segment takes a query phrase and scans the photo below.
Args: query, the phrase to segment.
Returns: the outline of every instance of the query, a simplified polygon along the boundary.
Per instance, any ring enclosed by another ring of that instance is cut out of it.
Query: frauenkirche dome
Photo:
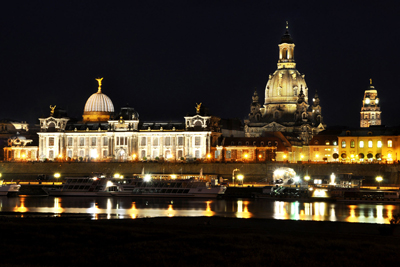
[[[103,77],[95,80],[97,80],[99,84],[98,91],[90,96],[86,103],[84,108],[83,119],[84,122],[93,121],[109,121],[110,117],[114,112],[114,107],[112,102],[110,98],[106,95],[101,92],[101,84]]]

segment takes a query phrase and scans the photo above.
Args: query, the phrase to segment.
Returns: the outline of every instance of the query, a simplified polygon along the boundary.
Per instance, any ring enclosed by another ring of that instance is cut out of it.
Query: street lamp
[[[235,168],[232,173],[232,182],[234,187],[234,182],[235,176],[234,175],[235,171],[241,171],[239,169]]]
[[[376,179],[377,183],[378,181],[378,185],[377,189],[380,189],[380,183],[381,183],[383,179],[382,176],[377,176]]]
[[[243,187],[243,183],[244,177],[242,174],[239,174],[237,177],[238,181],[239,180],[238,184],[240,185],[240,183]]]
[[[60,173],[55,173],[54,176],[56,178],[60,178],[61,177]]]

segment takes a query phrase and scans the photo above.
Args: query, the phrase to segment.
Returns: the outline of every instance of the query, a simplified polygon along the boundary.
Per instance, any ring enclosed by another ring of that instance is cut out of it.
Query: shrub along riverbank
[[[152,218],[129,220],[102,220],[94,221],[84,217],[46,218],[15,218],[2,216],[0,221],[1,233],[0,246],[1,266],[147,266],[326,266],[348,266],[352,265],[385,266],[400,262],[400,229],[396,229],[392,235],[390,225],[361,224],[305,221],[290,221],[259,219],[245,219],[210,217],[190,218]]]

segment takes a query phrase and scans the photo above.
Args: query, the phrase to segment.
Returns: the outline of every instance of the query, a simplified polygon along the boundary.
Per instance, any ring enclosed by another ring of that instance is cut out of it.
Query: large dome
[[[102,112],[113,113],[114,111],[114,107],[112,102],[110,98],[106,95],[100,92],[98,92],[90,96],[85,105],[84,111],[84,115],[87,112]]]
[[[304,79],[304,75],[300,74],[296,69],[277,69],[274,74],[271,74],[266,86],[265,95],[265,104],[285,104],[296,103],[301,89],[305,96],[305,100],[308,104],[308,88]]]
[[[98,92],[91,95],[87,101],[84,108],[83,119],[84,122],[91,121],[108,121],[114,112],[114,107],[112,102],[110,98],[106,95],[101,92],[101,82],[103,78],[96,79],[99,83]]]

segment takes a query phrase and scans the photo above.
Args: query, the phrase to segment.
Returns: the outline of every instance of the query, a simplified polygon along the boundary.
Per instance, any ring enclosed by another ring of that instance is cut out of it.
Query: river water
[[[400,214],[400,204],[356,204],[321,202],[273,201],[262,199],[178,199],[156,198],[133,198],[127,197],[123,198],[107,197],[0,197],[0,215],[25,216],[57,216],[86,215],[93,219],[126,219],[130,218],[187,216],[219,216],[224,217],[247,218],[285,219],[294,220],[335,221],[344,222],[388,224],[392,214]]]

